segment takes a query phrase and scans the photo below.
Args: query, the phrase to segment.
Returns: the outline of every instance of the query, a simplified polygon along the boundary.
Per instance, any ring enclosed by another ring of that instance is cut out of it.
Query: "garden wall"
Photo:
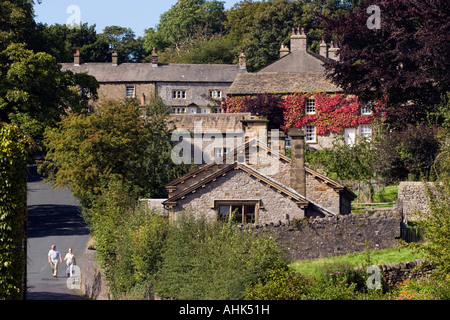
[[[397,205],[399,209],[401,209],[404,215],[414,215],[418,212],[429,213],[429,200],[427,192],[424,183],[420,182],[400,182],[398,190],[398,196]]]
[[[398,246],[399,244],[397,240],[401,237],[401,226],[402,216],[396,211],[388,211],[369,214],[354,214],[321,218],[314,218],[304,219],[293,225],[286,225],[282,223],[258,226],[255,231],[257,232],[270,231],[277,238],[280,243],[288,249],[287,256],[294,259],[309,259],[336,256],[357,252],[362,252],[366,250],[366,243],[370,249],[383,249]]]
[[[84,253],[83,258],[83,264],[81,272],[81,288],[83,293],[89,298],[95,300],[108,300],[108,288],[101,269],[96,262],[95,259],[96,250],[89,247],[87,247]]]

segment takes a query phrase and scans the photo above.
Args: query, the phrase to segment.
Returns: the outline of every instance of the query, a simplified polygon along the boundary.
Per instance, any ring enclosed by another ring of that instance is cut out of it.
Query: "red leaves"
[[[315,125],[317,134],[324,135],[330,132],[339,133],[345,128],[354,127],[360,124],[368,124],[372,123],[375,114],[380,114],[385,105],[380,102],[376,103],[372,114],[361,114],[361,103],[357,96],[346,96],[343,94],[338,94],[330,95],[323,92],[318,92],[314,94],[308,93],[295,93],[282,96],[277,105],[271,105],[272,108],[281,108],[283,112],[284,122],[280,129],[286,130],[291,127],[302,127],[306,125]],[[227,97],[225,105],[227,112],[241,112],[248,111],[252,97],[248,96],[246,97]],[[314,99],[316,108],[316,114],[305,114],[306,102],[309,99]]]

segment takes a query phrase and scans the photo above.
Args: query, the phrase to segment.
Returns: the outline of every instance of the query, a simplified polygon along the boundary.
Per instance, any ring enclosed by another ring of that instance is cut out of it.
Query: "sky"
[[[34,8],[36,22],[50,25],[55,24],[73,24],[79,16],[80,23],[86,23],[90,26],[95,24],[97,33],[101,33],[105,27],[115,25],[132,29],[137,36],[143,36],[145,29],[157,26],[161,14],[169,10],[178,0],[127,0],[123,1],[111,0],[42,0],[41,5],[36,2]],[[224,0],[225,10],[230,8],[240,0]]]

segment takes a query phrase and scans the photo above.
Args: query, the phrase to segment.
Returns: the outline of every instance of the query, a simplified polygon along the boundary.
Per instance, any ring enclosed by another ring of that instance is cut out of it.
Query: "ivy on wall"
[[[316,125],[317,135],[324,135],[328,133],[340,133],[345,128],[354,127],[361,124],[369,124],[373,122],[375,116],[379,114],[386,104],[379,101],[375,103],[371,114],[361,114],[361,108],[362,104],[357,96],[347,96],[343,94],[329,94],[322,92],[314,93],[295,93],[284,95],[267,93],[262,95],[277,97],[274,99],[260,99],[261,95],[255,96],[227,96],[224,107],[227,112],[250,112],[254,113],[254,106],[256,100],[265,101],[269,100],[273,103],[266,105],[260,105],[258,109],[260,115],[267,116],[274,112],[267,112],[275,107],[281,109],[283,116],[283,120],[280,126],[281,129],[286,130],[291,127],[302,127],[306,125]],[[315,114],[305,114],[306,103],[308,99],[314,99],[316,110]]]
[[[21,299],[26,289],[25,283],[26,267],[26,203],[27,199],[26,170],[28,139],[20,131],[16,126],[0,123],[0,300]]]

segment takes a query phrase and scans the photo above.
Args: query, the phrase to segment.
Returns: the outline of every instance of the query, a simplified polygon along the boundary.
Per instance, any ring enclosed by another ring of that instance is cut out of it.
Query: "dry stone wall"
[[[309,259],[335,256],[357,252],[363,252],[366,248],[366,244],[372,249],[382,249],[399,246],[398,240],[401,236],[401,225],[402,217],[398,212],[394,211],[390,212],[380,212],[372,214],[354,214],[321,218],[314,218],[304,219],[293,225],[287,225],[282,223],[259,226],[254,230],[257,232],[271,232],[283,246],[289,250],[287,254],[290,258],[297,259]]]
[[[427,193],[426,186],[421,182],[400,182],[398,190],[398,199],[397,201],[398,207],[402,209],[404,215],[414,215],[419,212],[424,213],[429,213],[429,201]]]

